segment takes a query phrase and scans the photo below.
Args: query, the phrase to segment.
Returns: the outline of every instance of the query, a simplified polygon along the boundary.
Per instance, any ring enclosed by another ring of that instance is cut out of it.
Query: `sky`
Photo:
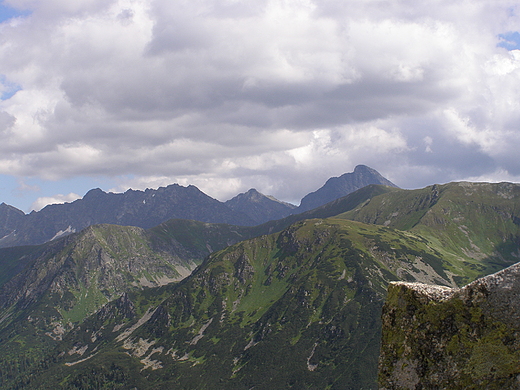
[[[254,0],[4,0],[0,6],[0,200],[29,213],[51,203],[73,201],[94,187],[113,192],[161,187],[174,183],[196,186],[208,195],[223,201],[251,188],[296,204],[308,193],[322,186],[328,178],[352,171],[358,163],[372,167],[401,188],[416,188],[453,181],[520,181],[520,7],[517,0]]]

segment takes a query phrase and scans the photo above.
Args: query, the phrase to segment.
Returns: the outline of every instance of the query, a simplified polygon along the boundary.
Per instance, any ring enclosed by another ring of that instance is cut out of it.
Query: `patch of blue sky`
[[[5,75],[0,75],[0,100],[6,100],[12,97],[17,92],[23,88],[19,84],[13,83],[8,80],[7,79]]]
[[[0,174],[0,201],[17,208],[27,213],[31,211],[32,205],[38,198],[45,197],[53,197],[59,194],[66,195],[72,193],[76,193],[81,197],[92,188],[100,188],[107,192],[114,184],[109,180],[104,178],[90,177],[78,177],[53,181],[48,181],[36,178],[18,178],[10,175]]]
[[[6,79],[5,75],[0,75],[0,85],[1,83],[0,92],[0,100],[6,100],[12,97],[17,92],[22,89],[20,85],[13,83]],[[26,16],[30,14],[30,12],[25,10],[21,11],[5,5],[1,1],[0,6],[0,24],[13,18]]]
[[[510,51],[513,50],[520,50],[520,32],[514,31],[505,33],[497,35],[499,36],[500,41],[497,45],[498,47],[502,47]]]
[[[2,2],[0,4],[0,23],[1,23],[16,17],[21,17],[26,16],[30,14],[30,11],[24,10],[23,11],[7,6]]]

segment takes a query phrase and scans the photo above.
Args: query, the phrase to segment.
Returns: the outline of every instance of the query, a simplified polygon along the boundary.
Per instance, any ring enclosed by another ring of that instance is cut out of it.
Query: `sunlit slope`
[[[466,276],[457,279],[458,285],[463,285],[477,277],[494,272],[520,260],[519,244],[520,240],[520,185],[508,183],[472,183],[462,182],[427,187],[419,190],[399,190],[373,197],[354,209],[343,213],[339,217],[391,227],[416,233],[428,240],[431,245],[437,248],[445,260],[452,264],[452,271]]]

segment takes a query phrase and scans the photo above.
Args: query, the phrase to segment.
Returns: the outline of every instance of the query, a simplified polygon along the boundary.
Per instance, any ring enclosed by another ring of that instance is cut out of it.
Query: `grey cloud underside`
[[[253,6],[224,1],[177,4],[160,0],[122,5],[116,2],[79,2],[72,5],[57,0],[31,3],[32,14],[19,24],[3,25],[4,43],[0,52],[6,80],[23,88],[0,106],[0,173],[60,180],[78,175],[139,176],[152,182],[152,176],[163,176],[171,182],[191,182],[204,189],[202,180],[211,181],[222,199],[256,185],[260,176],[267,190],[282,199],[296,200],[330,176],[342,174],[360,163],[374,166],[402,187],[419,187],[436,182],[491,176],[500,171],[513,181],[520,173],[517,155],[519,117],[514,103],[520,100],[520,56],[496,46],[503,29],[518,25],[514,2],[462,4],[439,1],[427,9],[405,1],[350,4],[337,1],[290,3],[259,1]],[[236,180],[233,188],[225,189],[230,180]]]

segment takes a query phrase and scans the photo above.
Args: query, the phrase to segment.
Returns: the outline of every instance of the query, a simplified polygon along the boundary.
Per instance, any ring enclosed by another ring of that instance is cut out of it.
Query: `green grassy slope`
[[[427,245],[421,237],[390,228],[337,219],[316,219],[297,223],[279,233],[242,242],[212,255],[193,275],[176,285],[133,293],[130,298],[137,314],[130,320],[121,317],[100,321],[99,313],[64,338],[48,361],[58,361],[30,385],[46,384],[39,388],[50,388],[57,385],[55,378],[62,378],[61,385],[70,388],[88,388],[103,377],[115,388],[145,388],[225,389],[316,388],[325,389],[376,388],[376,378],[380,325],[379,315],[388,282],[401,279],[447,284],[452,282],[438,253]],[[112,371],[120,373],[119,380],[110,375]],[[159,303],[152,297],[167,297]],[[96,333],[95,341],[88,337]]]
[[[0,288],[0,346],[4,352],[0,358],[0,372],[11,372],[10,379],[23,378],[24,372],[29,371],[36,365],[46,351],[76,325],[124,292],[175,282],[185,278],[213,249],[220,249],[240,239],[237,229],[228,225],[213,225],[190,221],[173,220],[149,231],[134,227],[125,227],[114,225],[94,225],[77,234],[37,247],[8,248],[0,250],[0,264],[3,284]],[[0,388],[8,383],[0,379]]]
[[[362,205],[337,217],[388,226],[416,233],[428,240],[451,265],[451,271],[464,276],[456,278],[457,284],[461,286],[478,277],[495,272],[520,260],[519,244],[520,240],[520,185],[508,183],[469,183],[464,182],[432,186],[417,190],[400,190],[374,197]]]

